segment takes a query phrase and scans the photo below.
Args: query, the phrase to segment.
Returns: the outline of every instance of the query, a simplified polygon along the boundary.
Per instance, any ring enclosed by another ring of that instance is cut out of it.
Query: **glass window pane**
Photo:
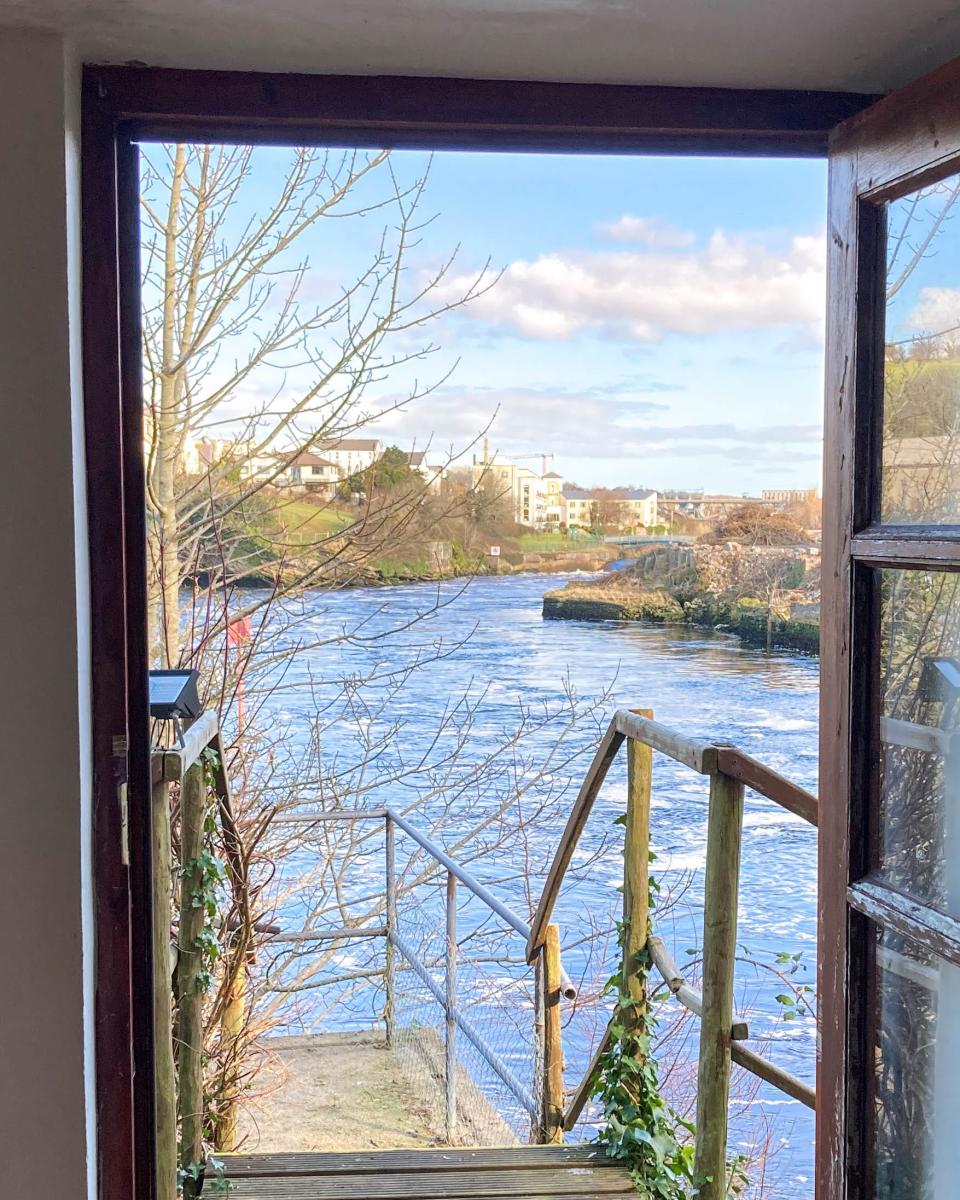
[[[878,930],[874,942],[875,964],[872,1013],[873,1066],[873,1120],[867,1126],[872,1144],[868,1149],[867,1166],[873,1177],[867,1194],[877,1200],[955,1200],[960,1174],[960,1133],[956,1122],[960,1106],[960,1008],[960,969],[937,958],[901,935],[888,930]]]
[[[879,671],[880,724],[880,787],[875,866],[890,884],[924,903],[960,918],[960,648],[960,573],[886,570],[879,572],[881,601]]]
[[[887,523],[960,523],[960,230],[959,175],[890,203],[887,210],[886,343],[883,386],[884,419],[881,519]]]

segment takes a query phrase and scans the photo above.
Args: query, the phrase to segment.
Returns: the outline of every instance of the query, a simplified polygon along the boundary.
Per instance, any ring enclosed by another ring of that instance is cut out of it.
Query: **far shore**
[[[749,645],[819,655],[820,628],[819,553],[815,547],[742,546],[728,543],[722,546],[693,546],[672,550],[649,550],[626,570],[598,576],[591,580],[575,580],[543,595],[543,618],[588,621],[636,621],[652,623],[692,625],[734,633]]]

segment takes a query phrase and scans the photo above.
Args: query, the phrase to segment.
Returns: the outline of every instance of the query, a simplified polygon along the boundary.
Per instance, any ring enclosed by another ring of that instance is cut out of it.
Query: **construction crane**
[[[511,461],[520,461],[539,458],[541,461],[541,476],[547,475],[547,467],[548,461],[552,462],[555,456],[553,452],[537,452],[523,455],[511,456],[505,456]]]

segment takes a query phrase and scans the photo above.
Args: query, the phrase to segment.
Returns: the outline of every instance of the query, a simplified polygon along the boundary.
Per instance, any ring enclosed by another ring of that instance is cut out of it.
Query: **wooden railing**
[[[386,950],[384,1018],[388,1042],[394,1037],[395,963],[399,955],[422,981],[445,1012],[447,1133],[453,1141],[456,1118],[456,1039],[462,1034],[532,1117],[535,1141],[559,1143],[576,1124],[593,1089],[599,1059],[610,1042],[606,1034],[580,1083],[568,1096],[564,1091],[560,1003],[576,998],[576,988],[561,965],[559,932],[551,918],[567,867],[612,762],[625,744],[628,758],[628,796],[624,854],[624,961],[632,964],[645,949],[670,993],[701,1020],[697,1108],[696,1171],[704,1179],[699,1200],[722,1200],[731,1063],[739,1065],[813,1109],[814,1090],[742,1044],[750,1037],[747,1023],[732,1013],[743,795],[746,785],[816,825],[817,798],[733,746],[688,738],[654,721],[648,711],[618,711],[604,734],[573,805],[530,926],[402,813],[391,807],[279,816],[277,822],[317,828],[329,821],[384,821],[384,923],[359,927],[269,931],[270,942],[339,942],[359,937],[384,937]],[[153,861],[158,1199],[173,1200],[177,1166],[200,1160],[201,1014],[196,975],[194,882],[187,873],[183,879],[176,966],[170,963],[172,875],[169,786],[180,784],[181,832],[180,862],[186,867],[197,859],[208,783],[216,793],[232,887],[243,889],[245,880],[219,732],[214,715],[205,713],[186,731],[180,747],[155,751],[152,760],[154,853]],[[702,993],[685,980],[663,942],[649,932],[648,877],[654,750],[710,778],[705,887]],[[457,1005],[457,885],[469,891],[526,942],[526,960],[536,968],[536,1062],[533,1088],[519,1079]],[[398,832],[414,840],[446,875],[446,926],[444,976],[442,986],[398,928],[395,842]],[[222,1023],[243,1022],[245,970],[241,967],[232,983]],[[175,970],[180,1006],[176,1041],[171,1037],[171,969]],[[214,749],[210,782],[204,778],[203,752]],[[627,990],[638,993],[642,982],[625,971]],[[181,1100],[180,1147],[177,1135],[177,1075]],[[234,1126],[226,1122],[223,1149],[230,1149]]]
[[[203,1079],[202,1074],[203,992],[199,984],[202,961],[197,939],[203,925],[204,911],[193,900],[201,885],[199,864],[208,802],[208,781],[212,785],[226,853],[230,885],[239,896],[245,891],[245,862],[238,837],[217,714],[208,710],[185,729],[180,744],[151,752],[152,897],[153,901],[153,997],[157,1200],[176,1200],[178,1168],[203,1160]],[[246,969],[244,947],[240,946],[229,982],[221,1021],[225,1034],[242,1027],[245,1002]],[[180,846],[176,860],[171,846],[170,785],[180,785]],[[231,1147],[235,1137],[239,1088],[228,1103],[221,1135]],[[174,894],[180,892],[176,942],[171,944]],[[177,1028],[173,1031],[173,981],[179,1000]],[[210,781],[205,776],[204,751],[214,751],[209,764]],[[196,1184],[188,1179],[183,1193],[190,1196]]]
[[[626,742],[629,763],[624,858],[624,975],[626,988],[631,994],[643,985],[628,968],[645,949],[671,994],[700,1019],[695,1161],[695,1171],[702,1181],[699,1200],[722,1200],[725,1192],[727,1125],[731,1063],[736,1063],[810,1108],[815,1108],[815,1090],[742,1044],[749,1036],[748,1024],[734,1015],[733,1007],[740,856],[745,785],[816,826],[817,798],[735,747],[686,737],[653,720],[650,710],[617,711],[599,745],[573,805],[531,926],[526,955],[531,963],[540,959],[552,938],[550,918],[579,839],[614,758]],[[662,941],[649,933],[648,878],[653,750],[710,778],[704,897],[702,993],[687,984]],[[582,1080],[569,1098],[553,1093],[544,1102],[562,1111],[562,1129],[572,1130],[592,1092],[599,1061],[610,1042],[608,1030]]]

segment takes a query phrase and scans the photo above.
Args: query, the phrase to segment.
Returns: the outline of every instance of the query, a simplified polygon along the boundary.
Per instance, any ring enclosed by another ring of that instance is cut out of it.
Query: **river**
[[[321,739],[324,758],[348,761],[363,737],[396,721],[396,743],[379,761],[398,755],[408,766],[421,754],[437,757],[435,733],[450,700],[469,692],[475,701],[463,762],[453,774],[462,781],[516,724],[523,705],[533,728],[519,752],[463,789],[463,804],[472,815],[533,773],[550,752],[573,692],[582,707],[606,697],[598,714],[567,735],[567,745],[584,752],[574,764],[553,769],[531,789],[542,796],[543,809],[524,838],[475,863],[476,872],[509,893],[505,900],[527,917],[528,903],[520,876],[532,860],[538,877],[546,869],[601,725],[616,707],[652,707],[658,720],[691,735],[735,744],[804,786],[817,790],[818,662],[787,652],[762,653],[722,634],[692,628],[542,620],[540,602],[544,590],[562,585],[567,576],[518,575],[457,582],[314,593],[304,599],[294,635],[304,646],[269,707],[292,735],[338,694],[342,677],[380,677],[363,686],[349,716],[325,714]],[[743,842],[739,919],[738,1009],[750,1021],[751,1045],[811,1084],[814,1076],[815,1022],[808,1013],[786,1022],[777,996],[788,989],[764,967],[789,954],[792,983],[815,983],[816,832],[799,819],[748,791]],[[653,841],[657,857],[654,868],[668,902],[657,928],[681,965],[696,945],[706,826],[706,790],[703,778],[657,755],[654,768]],[[772,1150],[766,1195],[781,1200],[812,1196],[813,1114],[764,1084],[754,1091],[740,1083],[730,1148],[767,1136]],[[608,839],[626,798],[623,761],[616,763],[580,845],[581,874],[562,895],[556,915],[565,942],[576,943],[588,913],[612,920],[623,865]],[[586,1028],[573,1027],[567,1052],[568,1087],[578,1078],[589,1048]],[[368,792],[362,802],[408,802],[420,784],[411,780]],[[437,836],[450,845],[466,815],[446,812]],[[571,974],[586,968],[575,945],[564,957]],[[421,662],[394,692],[395,673]]]

